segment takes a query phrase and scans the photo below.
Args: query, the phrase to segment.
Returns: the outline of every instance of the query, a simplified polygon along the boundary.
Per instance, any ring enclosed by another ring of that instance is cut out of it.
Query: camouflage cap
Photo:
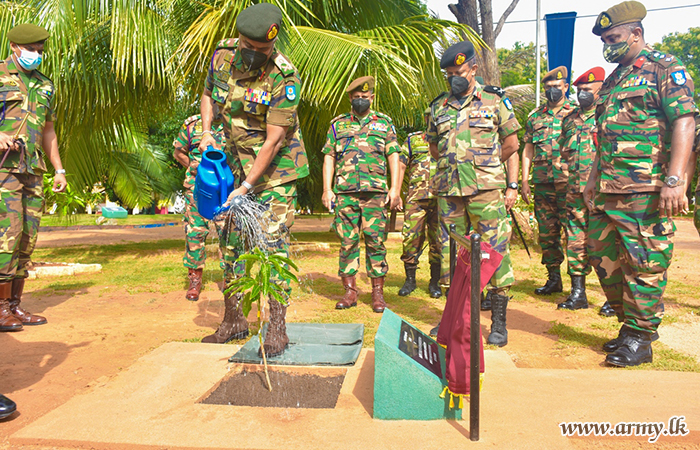
[[[596,82],[603,82],[605,78],[605,70],[601,67],[594,67],[584,73],[576,79],[573,83],[574,86],[579,86],[580,84],[584,84]]]
[[[568,74],[568,69],[564,66],[560,66],[545,74],[542,80],[542,84],[548,81],[562,80],[566,81]]]
[[[440,65],[441,69],[445,69],[452,66],[459,66],[473,59],[475,55],[475,50],[473,44],[468,41],[461,41],[449,47],[443,54],[441,58]]]
[[[270,3],[258,3],[245,9],[238,14],[236,21],[236,26],[240,34],[255,41],[265,43],[273,41],[277,36],[281,28],[282,20],[282,13],[278,6]]]
[[[44,41],[49,38],[50,35],[47,30],[42,27],[32,24],[27,23],[18,25],[9,30],[7,37],[8,41],[21,45],[30,44]]]
[[[635,1],[624,1],[599,14],[595,22],[592,32],[597,36],[601,36],[604,31],[615,27],[619,25],[636,22],[640,22],[645,18],[647,11],[645,7],[642,3]]]
[[[355,91],[366,92],[374,90],[375,82],[374,77],[370,76],[361,77],[356,79],[350,84],[346,90],[347,93],[351,93]]]

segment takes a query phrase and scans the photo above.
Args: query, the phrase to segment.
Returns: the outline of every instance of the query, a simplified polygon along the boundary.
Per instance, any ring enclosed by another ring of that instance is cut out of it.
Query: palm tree
[[[99,1],[95,0],[52,0],[46,1],[27,0],[23,1],[4,1],[0,15],[0,57],[6,58],[10,55],[5,33],[16,24],[30,22],[42,25],[51,33],[41,70],[54,81],[57,93],[55,108],[57,115],[56,127],[62,156],[70,181],[78,190],[89,189],[98,181],[109,184],[126,206],[149,206],[155,193],[168,194],[176,187],[176,180],[168,174],[164,150],[148,145],[147,123],[155,115],[166,110],[174,98],[172,78],[166,63],[172,51],[174,41],[168,32],[162,9],[154,2],[130,0]]]
[[[218,40],[235,35],[236,15],[254,2],[246,0],[12,0],[3,2],[0,18],[0,57],[8,53],[4,35],[12,25],[30,20],[46,27],[53,34],[46,51],[48,58],[42,69],[57,85],[57,129],[66,167],[73,176],[72,182],[82,186],[90,186],[97,181],[107,180],[126,204],[148,204],[153,193],[168,187],[163,154],[147,144],[147,124],[167,111],[174,102],[193,104],[201,94],[208,62]],[[273,0],[283,11],[285,24],[278,46],[298,68],[302,80],[300,119],[313,174],[305,180],[306,189],[320,197],[321,163],[320,153],[330,121],[334,116],[350,109],[343,89],[356,77],[372,74],[377,80],[376,109],[389,114],[398,126],[421,127],[423,109],[445,86],[434,47],[457,35],[466,36],[479,47],[484,43],[468,26],[430,16],[420,0]]]

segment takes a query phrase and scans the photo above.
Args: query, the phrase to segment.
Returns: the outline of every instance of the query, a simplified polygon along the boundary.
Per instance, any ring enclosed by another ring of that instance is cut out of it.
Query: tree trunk
[[[494,28],[492,0],[460,0],[455,4],[447,5],[459,23],[466,24],[479,34],[491,50],[482,52],[482,55],[477,55],[476,62],[478,65],[477,74],[483,77],[486,83],[499,86],[501,80],[497,57],[495,41],[502,28],[505,21],[518,4],[519,0],[512,0],[511,3],[500,18],[495,29]],[[482,19],[479,24],[479,17]]]

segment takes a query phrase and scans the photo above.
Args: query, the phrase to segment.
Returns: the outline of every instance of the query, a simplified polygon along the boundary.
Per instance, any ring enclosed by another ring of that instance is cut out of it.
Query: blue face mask
[[[35,52],[29,51],[22,49],[20,56],[18,60],[19,65],[26,70],[30,71],[35,69],[39,66],[42,61],[42,54]]]

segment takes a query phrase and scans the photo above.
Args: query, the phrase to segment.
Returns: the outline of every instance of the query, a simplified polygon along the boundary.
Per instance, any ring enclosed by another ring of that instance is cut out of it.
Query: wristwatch
[[[57,174],[66,174],[66,170],[64,169],[56,169],[55,172]]]
[[[247,189],[249,193],[253,193],[254,187],[253,185],[244,180],[241,184]]]
[[[510,189],[518,190],[519,186],[517,182],[510,182],[509,184],[508,182],[507,188]]]
[[[684,184],[684,180],[681,180],[678,176],[672,175],[671,176],[667,176],[665,180],[665,183],[667,186],[672,188],[677,186],[681,186]]]

